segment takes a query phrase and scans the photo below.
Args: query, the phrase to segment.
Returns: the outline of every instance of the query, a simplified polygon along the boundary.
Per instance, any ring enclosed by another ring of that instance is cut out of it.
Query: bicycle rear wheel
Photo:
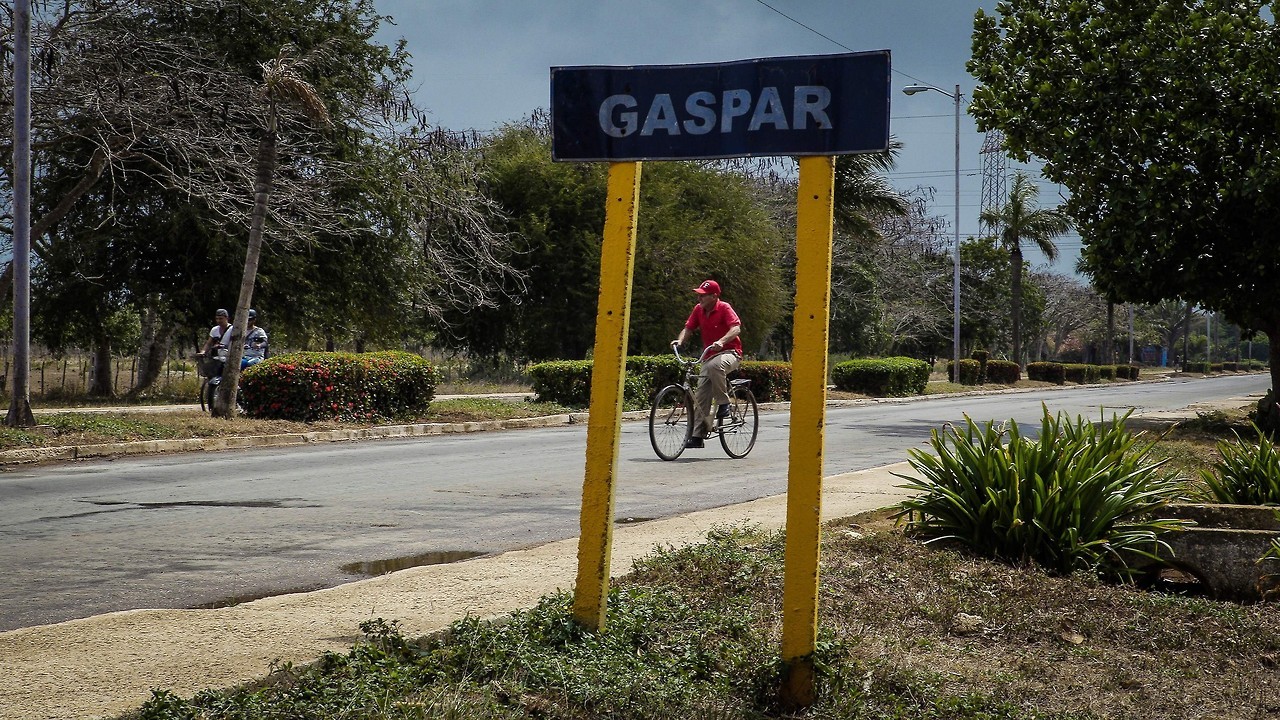
[[[752,391],[745,387],[737,387],[731,391],[730,416],[724,420],[720,430],[720,441],[723,449],[731,458],[744,458],[752,449],[756,440],[758,429],[758,407]]]
[[[668,461],[676,459],[684,451],[686,442],[690,436],[692,424],[692,397],[684,387],[677,385],[668,385],[656,394],[650,413],[649,432],[652,447],[659,457]]]

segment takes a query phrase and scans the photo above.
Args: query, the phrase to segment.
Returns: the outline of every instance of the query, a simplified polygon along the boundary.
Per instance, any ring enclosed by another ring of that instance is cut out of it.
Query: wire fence
[[[94,365],[91,353],[83,351],[73,351],[57,354],[32,346],[30,358],[29,381],[32,400],[88,398],[90,387],[94,386]],[[169,352],[156,379],[146,393],[149,398],[197,402],[199,381],[196,363],[190,350],[184,347],[175,347]],[[136,355],[126,356],[112,356],[110,363],[110,381],[113,395],[119,397],[128,394],[138,382],[138,359]],[[12,348],[4,347],[0,352],[2,371],[0,375],[0,389],[7,397],[12,390]]]

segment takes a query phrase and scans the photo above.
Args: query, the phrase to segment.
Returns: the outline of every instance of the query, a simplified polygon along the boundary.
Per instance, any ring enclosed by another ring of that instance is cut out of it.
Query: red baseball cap
[[[709,294],[720,295],[721,291],[719,284],[713,280],[706,280],[693,290],[694,292],[701,295],[705,295]]]

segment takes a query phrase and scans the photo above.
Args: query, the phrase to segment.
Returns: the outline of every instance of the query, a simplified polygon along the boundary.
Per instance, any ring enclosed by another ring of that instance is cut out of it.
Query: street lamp
[[[954,223],[955,235],[953,255],[953,381],[958,383],[960,379],[960,209],[960,113],[962,97],[959,84],[955,86],[955,92],[951,93],[931,85],[916,84],[907,86],[903,90],[904,94],[911,95],[928,91],[935,91],[953,99],[955,108],[955,184]]]

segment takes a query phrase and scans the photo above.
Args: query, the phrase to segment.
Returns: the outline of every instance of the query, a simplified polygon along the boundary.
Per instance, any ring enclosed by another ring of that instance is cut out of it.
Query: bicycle
[[[197,374],[200,379],[200,405],[202,412],[212,412],[214,404],[216,392],[221,380],[222,362],[213,357],[207,356],[202,353],[196,353],[194,357],[197,367]],[[260,362],[263,358],[242,359],[241,366],[242,371]],[[243,411],[244,405],[243,396],[237,395],[237,406]]]
[[[686,377],[683,383],[665,386],[655,394],[649,421],[649,433],[652,447],[660,458],[667,461],[675,460],[682,454],[692,433],[694,417],[694,391],[700,378],[698,366],[705,358],[694,360],[681,357],[678,346],[673,343],[671,348]],[[758,405],[750,387],[750,379],[729,380],[729,401],[726,415],[723,405],[718,410],[716,424],[707,439],[717,435],[724,451],[733,459],[745,457],[753,448],[758,432]]]
[[[199,401],[202,412],[212,412],[214,397],[218,384],[210,381],[220,376],[217,374],[219,361],[211,356],[207,356],[203,353],[196,353],[193,357],[196,364],[199,381]]]

